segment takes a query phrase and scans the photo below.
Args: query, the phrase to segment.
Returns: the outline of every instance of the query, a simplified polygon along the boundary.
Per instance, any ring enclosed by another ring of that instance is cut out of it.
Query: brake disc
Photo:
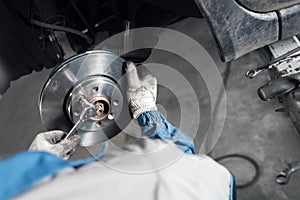
[[[67,132],[72,128],[78,119],[82,108],[79,103],[79,99],[82,95],[91,103],[95,105],[98,114],[84,123],[81,127],[77,129],[77,133],[81,136],[81,146],[88,146],[105,141],[121,132],[121,127],[115,123],[121,116],[121,114],[129,108],[124,106],[123,90],[119,82],[123,74],[122,67],[125,60],[109,52],[103,51],[91,51],[76,56],[69,59],[60,65],[51,73],[42,90],[39,101],[39,109],[41,118],[44,125],[48,130],[53,130],[57,129]]]

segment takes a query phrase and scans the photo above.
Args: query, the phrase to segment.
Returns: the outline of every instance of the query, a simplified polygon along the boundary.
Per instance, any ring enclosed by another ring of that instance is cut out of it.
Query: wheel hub
[[[49,130],[59,129],[68,132],[79,119],[82,108],[79,99],[83,96],[96,107],[96,115],[84,123],[77,131],[81,138],[81,146],[88,146],[105,141],[119,133],[121,130],[115,122],[126,108],[123,105],[123,90],[121,86],[118,82],[123,75],[122,68],[124,61],[123,59],[109,52],[101,51],[93,51],[78,55],[64,62],[54,70],[45,84],[40,96],[39,105],[40,114],[45,127]]]

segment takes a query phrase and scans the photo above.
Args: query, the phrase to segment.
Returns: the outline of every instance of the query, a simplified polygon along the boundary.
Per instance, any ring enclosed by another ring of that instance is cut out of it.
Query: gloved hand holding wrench
[[[64,159],[68,159],[73,152],[80,141],[80,136],[75,134],[77,129],[81,127],[83,123],[90,119],[92,117],[96,115],[96,110],[95,106],[86,100],[85,97],[81,96],[78,101],[81,103],[83,109],[82,110],[80,116],[78,120],[73,127],[67,134],[62,131],[50,131],[38,134],[34,140],[29,148],[29,151],[45,151],[51,153]]]

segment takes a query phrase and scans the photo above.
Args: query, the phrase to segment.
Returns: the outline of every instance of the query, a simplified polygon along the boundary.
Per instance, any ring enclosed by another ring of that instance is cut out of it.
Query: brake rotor
[[[90,103],[94,104],[96,111],[96,116],[92,117],[76,130],[81,137],[81,146],[88,146],[105,141],[121,132],[121,128],[115,123],[118,119],[123,111],[123,88],[118,84],[123,74],[122,67],[125,60],[109,52],[103,51],[92,51],[78,55],[67,60],[54,70],[46,82],[42,90],[39,101],[39,109],[41,118],[43,123],[48,130],[62,130],[67,132],[72,128],[79,118],[82,108],[79,101],[80,97],[84,96]]]

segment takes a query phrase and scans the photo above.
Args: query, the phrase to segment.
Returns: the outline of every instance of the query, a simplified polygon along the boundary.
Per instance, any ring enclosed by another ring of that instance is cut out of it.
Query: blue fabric
[[[88,163],[93,162],[100,159],[106,152],[108,148],[108,144],[106,143],[103,149],[97,156],[87,159],[75,161],[70,161],[64,160],[49,153],[45,152],[24,152],[20,153],[13,157],[6,159],[0,161],[0,199],[3,200],[8,199],[21,193],[29,189],[37,182],[45,177],[55,175],[59,171],[65,168],[72,167],[79,167]]]
[[[161,113],[156,111],[149,111],[151,112],[146,112],[139,116],[137,120],[141,128],[142,134],[149,137],[153,139],[157,139],[168,140],[174,142],[178,148],[179,148],[183,151],[188,154],[195,154],[195,149],[193,139],[188,136],[184,134],[184,133],[167,121]]]
[[[232,172],[231,174],[230,172],[230,200],[236,200],[236,188],[235,177]]]

